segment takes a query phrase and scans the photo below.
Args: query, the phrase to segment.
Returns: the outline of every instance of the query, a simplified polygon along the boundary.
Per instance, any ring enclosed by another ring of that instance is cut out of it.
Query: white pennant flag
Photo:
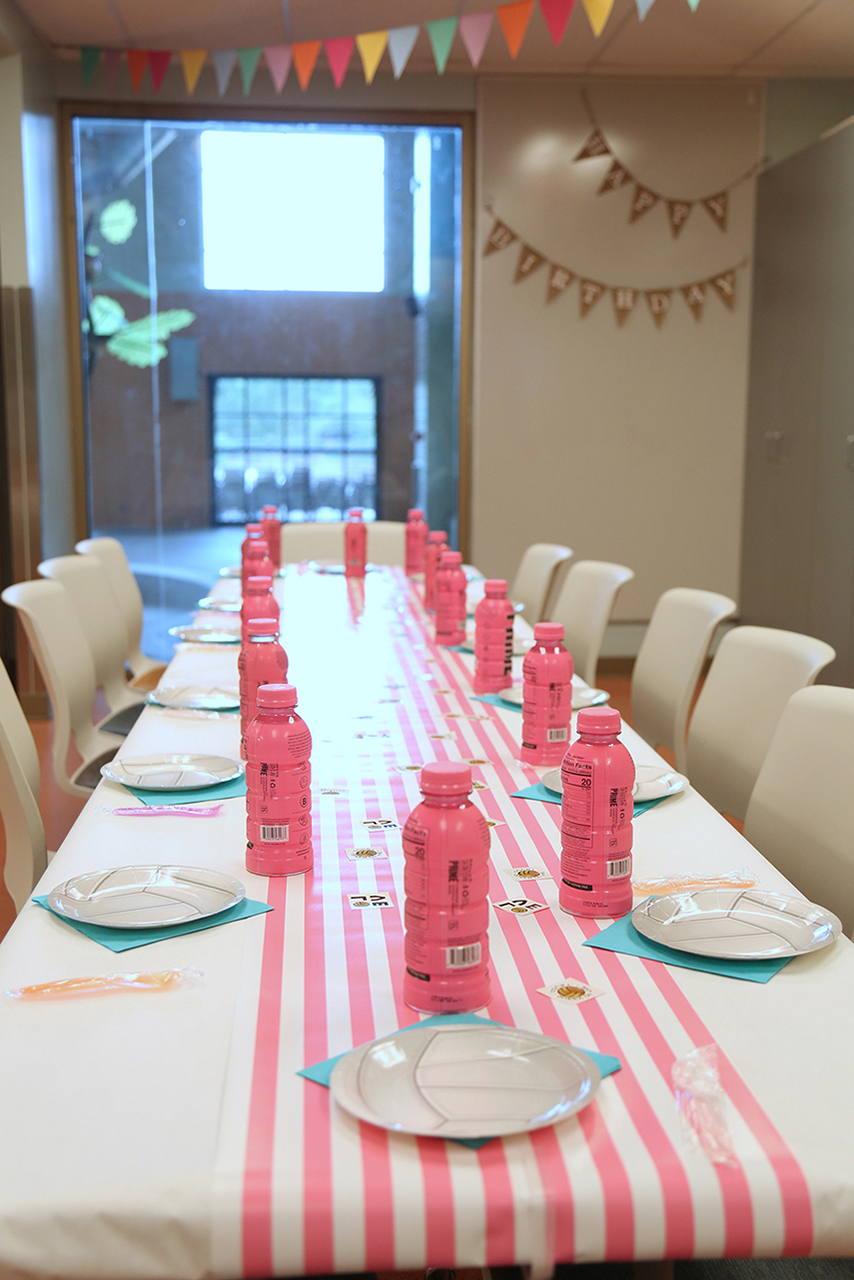
[[[216,51],[212,53],[219,95],[222,96],[225,92],[237,60],[237,54],[235,50],[225,50],[223,51]]]
[[[404,70],[414,47],[420,29],[418,25],[414,25],[393,29],[388,32],[388,50],[392,65],[394,77],[399,78]]]

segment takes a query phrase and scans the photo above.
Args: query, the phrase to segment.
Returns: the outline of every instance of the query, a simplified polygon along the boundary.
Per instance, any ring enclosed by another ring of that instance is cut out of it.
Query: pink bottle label
[[[436,643],[445,646],[462,644],[465,640],[466,606],[466,581],[464,572],[458,568],[444,568],[440,565],[435,577]]]
[[[417,574],[424,571],[424,559],[428,533],[428,526],[424,520],[412,520],[407,522],[405,533],[405,571],[407,575]]]
[[[245,734],[249,724],[257,713],[256,697],[258,688],[263,684],[286,683],[288,664],[287,656],[279,641],[265,640],[260,642],[247,642],[242,646],[238,661],[240,706],[241,758],[246,758]]]
[[[244,643],[248,641],[248,621],[257,618],[270,618],[278,622],[280,618],[280,612],[279,605],[271,591],[255,593],[248,593],[244,595],[241,610],[241,637]]]
[[[521,759],[529,763],[548,766],[560,764],[569,743],[572,706],[572,682],[573,666],[571,656],[561,644],[538,645],[526,655],[523,664],[523,690]]]
[[[425,609],[429,612],[433,612],[435,608],[435,578],[440,558],[443,551],[448,549],[446,544],[428,543],[425,549],[424,572],[424,601]]]
[[[311,868],[313,862],[311,813],[310,768],[311,735],[305,723],[293,712],[284,714],[260,711],[250,724],[246,733],[247,829],[246,865],[249,871],[264,875],[299,874]]]
[[[475,608],[475,669],[473,685],[475,693],[496,693],[512,684],[512,665],[515,611],[507,598],[485,597]]]
[[[275,569],[279,569],[281,561],[281,521],[276,517],[264,517],[261,522],[263,529],[269,557]]]
[[[361,577],[365,575],[367,554],[367,527],[361,520],[353,520],[346,523],[344,528],[345,548],[345,572],[347,576]]]
[[[632,908],[631,869],[634,766],[626,747],[615,739],[608,742],[577,741],[567,752],[562,767],[563,798],[562,803],[560,904],[563,909],[577,915],[590,917],[623,915]]]

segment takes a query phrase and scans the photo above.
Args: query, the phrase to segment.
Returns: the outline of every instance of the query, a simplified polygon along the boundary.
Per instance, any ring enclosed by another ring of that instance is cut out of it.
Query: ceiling
[[[656,0],[643,22],[638,19],[635,0],[617,0],[600,38],[594,38],[582,0],[577,0],[562,41],[556,49],[537,5],[517,60],[512,61],[497,23],[493,25],[479,70],[488,74],[510,73],[780,77],[854,77],[854,0],[702,0],[693,14],[686,0]],[[107,47],[232,49],[349,35],[424,22],[495,7],[491,0],[179,0],[13,0],[20,10],[50,45],[67,48],[86,44]],[[428,37],[422,29],[408,66],[413,72],[434,70]],[[447,68],[448,72],[471,72],[471,66],[458,35]]]

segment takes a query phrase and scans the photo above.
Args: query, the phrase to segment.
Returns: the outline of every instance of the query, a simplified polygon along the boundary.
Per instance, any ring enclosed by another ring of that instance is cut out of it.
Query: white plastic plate
[[[523,1030],[490,1025],[454,1024],[418,1027],[396,1032],[346,1054],[332,1071],[330,1086],[336,1102],[358,1118],[398,1132],[447,1138],[483,1138],[542,1128],[580,1110],[593,1099],[601,1078],[597,1066],[587,1055],[557,1040]]]
[[[184,642],[212,644],[238,644],[240,640],[240,631],[236,629],[232,630],[225,628],[209,628],[191,625],[185,626],[169,627],[169,634]]]
[[[243,772],[243,763],[229,758],[212,755],[175,753],[132,758],[114,759],[101,767],[101,776],[127,786],[144,790],[182,790],[210,786],[236,778]]]
[[[559,767],[548,771],[543,776],[541,780],[543,785],[548,789],[557,794],[562,796],[562,787],[561,768]]]
[[[147,695],[147,701],[156,705],[178,709],[231,710],[239,708],[239,692],[236,688],[219,687],[209,688],[191,685],[179,687],[157,687]]]
[[[144,929],[177,924],[214,915],[240,902],[245,897],[245,888],[239,881],[225,874],[208,869],[167,866],[119,868],[82,874],[54,888],[48,895],[48,904],[56,912],[74,920],[122,929]]]
[[[198,607],[202,610],[226,613],[241,613],[241,599],[218,599],[215,597],[209,596],[203,598],[198,601]]]
[[[694,954],[733,959],[758,959],[791,956],[816,950],[834,941],[842,931],[839,919],[824,908],[797,897],[752,888],[748,889],[704,889],[647,899],[634,910],[631,918],[636,929],[654,942]]]
[[[684,789],[688,781],[684,776],[672,770],[657,766],[637,765],[635,771],[636,776],[633,791],[633,798],[639,802],[667,797]]]

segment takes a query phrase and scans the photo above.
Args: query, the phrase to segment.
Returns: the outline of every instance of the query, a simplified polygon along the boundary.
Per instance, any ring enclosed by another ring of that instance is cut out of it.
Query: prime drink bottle
[[[498,693],[512,684],[512,664],[515,612],[512,604],[507,597],[507,580],[487,579],[484,584],[484,597],[475,608],[475,637],[474,644],[475,666],[473,685],[476,694]]]
[[[274,572],[278,573],[281,563],[281,522],[278,517],[278,508],[273,505],[264,505],[263,510],[263,517],[261,523],[268,550],[268,553],[274,568]]]
[[[403,999],[413,1009],[431,1013],[464,1012],[483,1007],[489,1000],[490,989],[488,965],[488,876],[489,830],[481,811],[470,801],[471,769],[462,762],[426,763],[419,776],[423,799],[408,817],[403,831],[405,908],[404,976]]]
[[[244,545],[246,549],[243,556],[241,572],[241,593],[246,594],[248,579],[252,576],[265,576],[272,579],[274,571],[268,552],[266,540],[260,532],[257,537],[251,537]]]
[[[435,615],[436,643],[445,646],[459,645],[465,641],[466,609],[466,580],[462,565],[462,554],[456,551],[443,551],[435,578]]]
[[[307,726],[295,710],[297,699],[295,686],[288,684],[260,685],[257,694],[257,713],[246,730],[247,829],[246,867],[248,871],[265,876],[298,874],[310,870],[313,862],[311,814],[310,768],[311,736]]]
[[[586,917],[619,917],[632,910],[632,836],[634,765],[628,750],[619,739],[622,718],[614,708],[591,708],[578,711],[577,728],[579,736],[566,753],[561,770],[562,777],[561,880],[558,900],[563,911]]]
[[[275,620],[278,629],[280,613],[278,603],[273,594],[273,577],[262,575],[252,575],[247,581],[241,607],[241,641],[246,642],[248,635],[247,627],[250,619],[266,617]]]
[[[288,668],[287,656],[279,641],[279,622],[271,618],[249,618],[247,625],[247,636],[242,644],[238,662],[240,708],[241,758],[246,759],[245,738],[247,727],[257,711],[257,690],[261,685],[286,683]]]
[[[562,623],[537,623],[534,628],[534,645],[523,660],[523,675],[522,738],[520,757],[525,762],[536,765],[551,766],[561,763],[568,744],[571,718],[573,661],[563,644],[564,630]]]
[[[435,607],[434,591],[435,583],[435,575],[443,550],[447,550],[447,535],[445,531],[432,530],[429,534],[425,550],[424,571],[424,601],[425,609],[429,612],[433,612]]]
[[[405,531],[405,573],[410,576],[424,572],[424,557],[428,534],[428,528],[422,508],[409,509]]]
[[[361,508],[353,508],[348,511],[348,519],[345,525],[344,533],[345,541],[345,575],[355,577],[364,577],[366,572],[367,550],[367,528],[363,521]]]

